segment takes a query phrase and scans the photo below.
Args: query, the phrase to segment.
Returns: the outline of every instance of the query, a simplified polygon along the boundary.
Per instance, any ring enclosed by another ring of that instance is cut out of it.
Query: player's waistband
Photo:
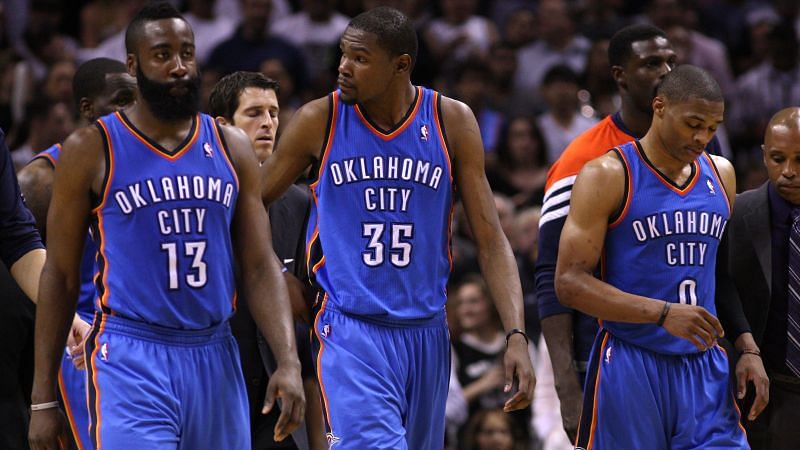
[[[229,323],[226,321],[211,327],[203,329],[174,329],[146,323],[117,316],[96,312],[94,317],[93,328],[100,327],[100,332],[111,332],[121,334],[140,339],[154,342],[180,346],[195,346],[211,344],[225,340],[232,336]]]
[[[431,317],[413,318],[401,318],[391,317],[387,315],[362,315],[346,311],[329,301],[322,303],[323,311],[330,311],[347,316],[351,318],[375,325],[380,326],[396,328],[429,328],[446,327],[447,323],[446,314],[444,309],[436,312]]]

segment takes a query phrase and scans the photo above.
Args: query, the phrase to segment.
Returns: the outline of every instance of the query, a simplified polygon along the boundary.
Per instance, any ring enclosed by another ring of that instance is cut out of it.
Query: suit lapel
[[[771,296],[772,288],[772,248],[770,222],[770,214],[768,202],[767,188],[767,184],[763,184],[758,190],[758,195],[754,200],[753,205],[747,205],[749,210],[744,219],[750,237],[751,236],[757,257],[768,286]]]

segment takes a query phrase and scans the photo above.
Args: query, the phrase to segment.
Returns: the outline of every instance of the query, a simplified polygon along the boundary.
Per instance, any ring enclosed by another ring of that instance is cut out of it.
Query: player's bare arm
[[[270,377],[265,404],[265,411],[271,410],[277,397],[281,399],[281,413],[275,428],[275,440],[281,441],[299,426],[305,411],[305,402],[295,341],[293,322],[287,288],[277,259],[274,254],[268,216],[262,204],[259,189],[258,165],[248,137],[240,129],[222,125],[222,129],[236,168],[240,186],[232,228],[234,245],[241,269],[242,290],[248,301],[253,318],[270,346],[278,364],[276,372]]]
[[[312,164],[319,158],[327,133],[327,128],[331,106],[329,97],[323,97],[308,103],[299,109],[282,133],[281,138],[274,152],[265,162],[261,169],[262,177],[264,181],[262,196],[265,204],[269,204],[281,196],[296,179]]]
[[[32,404],[46,403],[56,400],[56,386],[59,366],[70,323],[75,312],[80,285],[79,267],[92,207],[92,196],[100,198],[105,168],[102,139],[99,131],[93,125],[79,130],[72,134],[63,145],[59,171],[55,175],[53,186],[53,195],[47,219],[51,229],[59,229],[48,239],[48,256],[41,276],[40,291],[35,329],[35,370],[32,397]],[[63,417],[57,408],[32,412],[29,437],[32,449],[56,448],[57,435],[65,432]]]
[[[474,233],[480,266],[488,285],[505,330],[519,329],[525,330],[521,287],[517,267],[509,244],[500,226],[491,191],[485,175],[483,147],[477,122],[469,107],[460,102],[442,97],[442,112],[445,130],[449,140],[454,179],[463,202],[467,218]],[[532,399],[535,379],[527,347],[527,341],[523,335],[515,333],[509,339],[504,361],[505,367],[506,392],[510,391],[514,378],[519,382],[519,389],[505,405],[504,410],[509,411],[527,407]]]
[[[584,165],[573,187],[570,212],[562,232],[556,272],[556,289],[561,303],[603,320],[633,323],[657,323],[665,307],[665,301],[626,293],[594,277],[593,272],[599,261],[608,229],[609,219],[620,209],[624,196],[625,174],[623,164],[614,153],[609,153]],[[718,320],[702,307],[679,304],[672,304],[663,326],[670,334],[687,339],[702,351],[710,347],[724,333]]]

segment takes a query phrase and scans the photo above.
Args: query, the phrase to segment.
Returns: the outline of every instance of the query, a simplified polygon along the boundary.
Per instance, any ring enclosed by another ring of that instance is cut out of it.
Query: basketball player
[[[727,356],[716,342],[723,332],[717,319],[714,300],[716,253],[735,197],[735,177],[731,163],[722,158],[708,155],[704,149],[722,121],[724,106],[720,87],[706,71],[684,64],[665,76],[653,101],[654,120],[644,138],[619,146],[583,167],[572,190],[571,208],[562,234],[556,274],[556,289],[562,303],[603,320],[592,350],[576,447],[598,449],[748,448],[729,385]],[[592,274],[600,261],[602,280]]]
[[[237,313],[231,320],[232,331],[238,342],[250,407],[251,432],[255,449],[297,448],[301,450],[327,448],[319,396],[319,388],[315,378],[308,337],[308,308],[306,304],[302,280],[307,278],[303,269],[305,229],[310,209],[310,197],[306,190],[294,184],[268,210],[272,232],[273,249],[284,265],[286,279],[294,315],[299,316],[295,324],[299,357],[301,362],[304,391],[308,400],[304,424],[293,432],[291,438],[279,443],[274,442],[272,431],[279,413],[276,409],[267,415],[261,414],[267,379],[274,370],[274,358],[258,332],[248,307],[247,299],[243,298]],[[279,83],[257,72],[238,71],[223,77],[213,88],[209,98],[209,113],[219,121],[241,128],[252,141],[259,165],[272,153],[279,125],[280,107],[278,101]]]
[[[505,391],[511,396],[504,406],[507,411],[528,406],[535,382],[527,348],[519,279],[512,253],[500,226],[484,171],[483,149],[476,120],[466,105],[410,83],[410,75],[416,58],[417,42],[412,22],[396,9],[378,7],[355,17],[340,40],[339,90],[303,106],[285,130],[275,154],[265,162],[265,199],[272,202],[311,165],[313,201],[307,236],[307,262],[312,280],[320,291],[313,325],[317,370],[328,428],[328,442],[336,449],[390,448],[395,449],[442,449],[445,403],[448,386],[450,351],[445,315],[446,284],[451,267],[449,234],[454,188],[458,190],[477,241],[479,260],[507,334],[505,358]]]
[[[49,235],[49,254],[42,277],[42,289],[36,327],[36,365],[29,436],[32,449],[54,448],[63,426],[61,414],[54,406],[56,376],[70,313],[74,311],[79,283],[79,266],[85,232],[90,223],[98,251],[96,284],[98,312],[85,345],[91,441],[94,448],[119,449],[131,447],[241,449],[250,447],[247,404],[237,349],[227,321],[235,309],[234,258],[236,254],[244,293],[251,301],[251,311],[279,361],[269,385],[265,409],[270,410],[276,396],[281,397],[283,410],[275,431],[280,440],[299,423],[304,404],[285,283],[271,248],[267,216],[260,199],[257,165],[249,140],[239,129],[217,125],[211,117],[198,113],[199,79],[194,57],[194,41],[191,27],[170,4],[161,2],[146,5],[129,24],[126,34],[128,72],[135,75],[141,93],[135,104],[74,133],[64,144],[55,179],[47,228],[60,230]]]
[[[87,237],[81,264],[80,286],[76,312],[83,324],[81,336],[70,336],[74,342],[70,342],[63,355],[58,381],[60,398],[67,417],[74,445],[78,449],[91,448],[88,432],[89,417],[86,405],[86,375],[75,366],[82,366],[83,356],[81,342],[89,328],[94,312],[95,289],[92,280],[95,271],[94,262],[96,250],[91,238]],[[81,116],[90,124],[100,117],[130,105],[136,99],[136,82],[122,62],[105,58],[97,58],[86,62],[79,67],[73,79],[73,90]],[[19,172],[20,187],[35,218],[41,234],[46,239],[45,223],[51,196],[54,172],[60,156],[61,144],[56,144],[36,155],[32,161]]]

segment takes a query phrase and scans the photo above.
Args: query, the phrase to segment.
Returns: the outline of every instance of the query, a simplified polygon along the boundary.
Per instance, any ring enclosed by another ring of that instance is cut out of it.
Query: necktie
[[[788,304],[787,339],[786,366],[797,376],[800,377],[800,207],[792,209],[792,224],[789,236],[788,285]]]

